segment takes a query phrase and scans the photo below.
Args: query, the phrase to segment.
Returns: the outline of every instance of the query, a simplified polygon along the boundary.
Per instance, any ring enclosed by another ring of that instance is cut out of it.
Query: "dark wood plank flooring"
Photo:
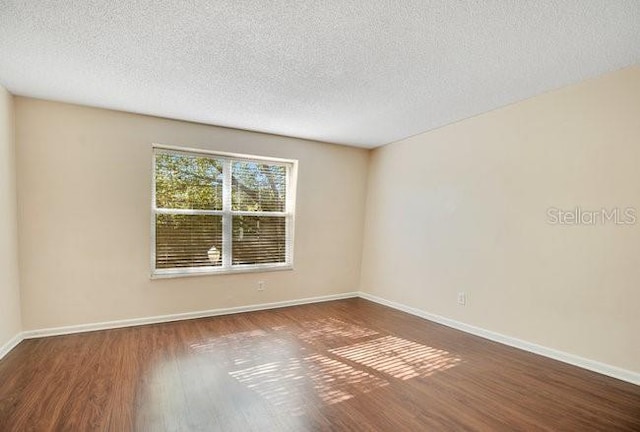
[[[361,299],[353,299],[281,309],[24,341],[0,362],[0,431],[360,431],[456,431],[467,430],[640,431],[640,387],[456,331]]]

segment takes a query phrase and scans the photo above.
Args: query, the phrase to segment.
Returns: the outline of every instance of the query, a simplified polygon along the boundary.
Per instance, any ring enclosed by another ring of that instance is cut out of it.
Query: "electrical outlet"
[[[265,281],[258,281],[258,286],[257,290],[260,291],[264,291],[265,289]]]
[[[459,305],[464,306],[466,305],[466,294],[463,292],[459,292],[457,296],[457,301]]]

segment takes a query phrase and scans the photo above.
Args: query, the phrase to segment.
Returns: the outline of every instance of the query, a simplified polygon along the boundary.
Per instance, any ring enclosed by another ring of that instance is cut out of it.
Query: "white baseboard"
[[[23,340],[23,333],[19,333],[16,335],[0,347],[0,360],[5,356]]]
[[[399,303],[395,302],[364,292],[359,292],[358,297],[386,306],[468,333],[490,340],[537,354],[611,377],[634,384],[640,385],[640,373],[631,371],[561,351],[539,345],[461,322],[430,313]]]
[[[253,305],[200,311],[166,315],[121,320],[86,324],[31,330],[22,333],[22,338],[27,339],[70,334],[142,325],[209,317],[254,311],[273,309],[306,304],[330,301],[358,297],[358,292],[350,292],[338,294],[321,296]]]

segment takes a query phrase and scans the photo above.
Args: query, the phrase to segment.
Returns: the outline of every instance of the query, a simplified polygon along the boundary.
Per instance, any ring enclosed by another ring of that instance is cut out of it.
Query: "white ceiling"
[[[439,1],[431,0],[274,0],[188,0],[32,1],[0,0],[0,83],[15,94],[365,147],[374,147],[472,116],[549,90],[628,65],[640,63],[640,0]]]

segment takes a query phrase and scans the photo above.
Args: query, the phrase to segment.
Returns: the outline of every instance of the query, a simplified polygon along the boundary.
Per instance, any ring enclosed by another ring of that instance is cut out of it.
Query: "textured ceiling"
[[[158,1],[122,0],[100,1],[28,1],[0,0],[0,83],[15,94],[365,147],[384,144],[490,110],[549,90],[628,65],[640,63],[640,0],[602,0],[476,1],[310,0]]]

